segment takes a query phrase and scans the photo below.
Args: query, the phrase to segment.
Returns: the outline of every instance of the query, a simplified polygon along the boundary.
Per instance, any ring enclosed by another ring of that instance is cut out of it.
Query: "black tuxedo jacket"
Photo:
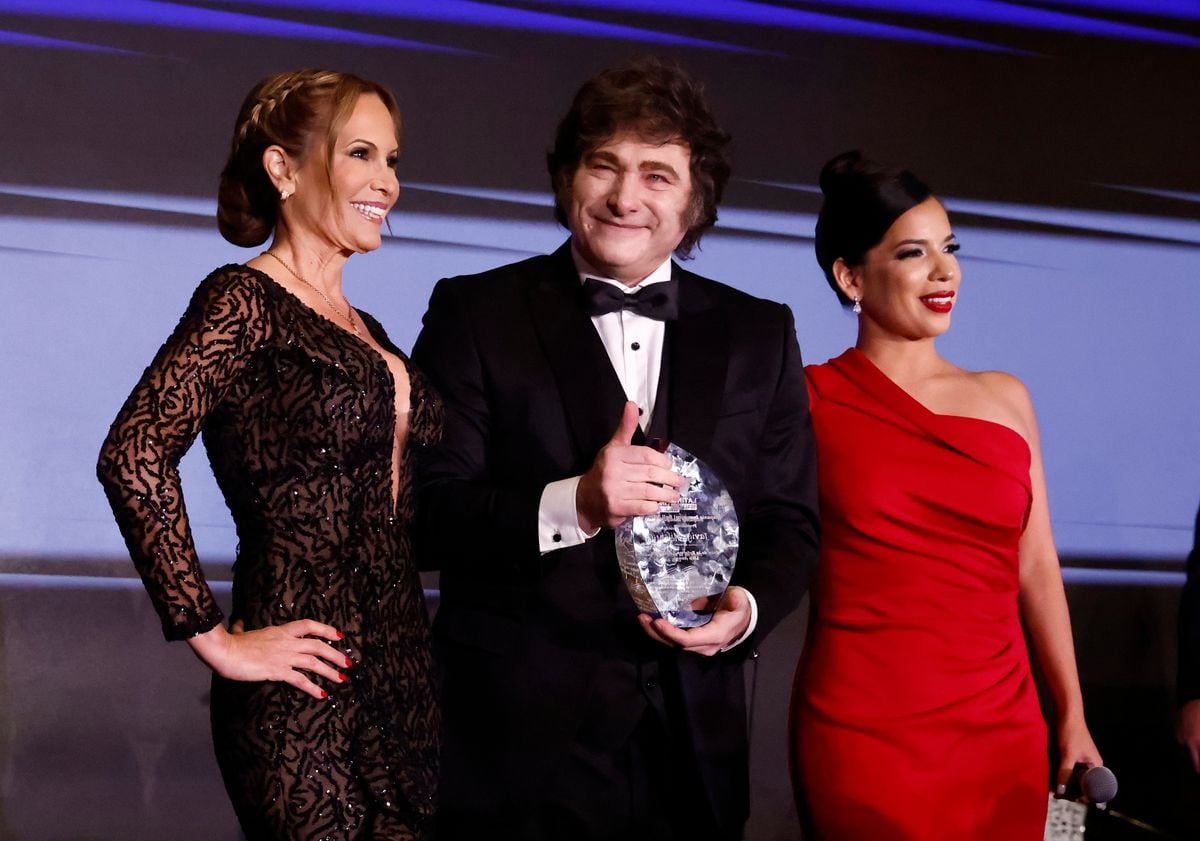
[[[664,712],[691,738],[703,784],[719,824],[739,830],[748,810],[746,709],[740,662],[760,638],[801,601],[817,559],[816,465],[801,361],[791,311],[673,266],[680,288],[680,318],[668,323],[655,427],[709,464],[727,485],[740,517],[741,543],[733,581],[753,593],[760,611],[755,636],[732,651],[710,658],[675,652],[648,639],[636,624],[636,611],[621,580],[610,530],[580,545],[540,555],[537,531],[540,498],[546,483],[585,472],[618,425],[626,397],[583,304],[568,243],[556,252],[476,275],[441,280],[435,288],[412,358],[439,386],[447,407],[444,439],[421,469],[420,562],[441,569],[441,600],[433,631],[442,675],[444,726],[442,803],[446,809],[472,811],[533,803],[552,786],[555,769],[574,739],[621,742],[650,705],[663,709],[654,670],[672,669],[684,710]]]
[[[1187,560],[1187,576],[1181,600],[1178,625],[1178,669],[1177,682],[1178,700],[1180,705],[1200,698],[1200,510],[1197,511],[1193,548]]]

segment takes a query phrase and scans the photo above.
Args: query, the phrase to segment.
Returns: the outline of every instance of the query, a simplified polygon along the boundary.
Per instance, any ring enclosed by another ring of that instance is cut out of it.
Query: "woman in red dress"
[[[816,230],[817,258],[839,299],[859,316],[857,345],[826,364],[806,368],[818,453],[823,544],[809,631],[793,694],[793,768],[799,807],[813,838],[823,841],[1035,841],[1043,837],[1048,787],[1046,728],[1033,684],[1023,630],[1028,633],[1053,695],[1061,763],[1057,780],[1064,783],[1074,763],[1101,763],[1084,718],[1066,601],[1051,530],[1036,424],[1028,392],[1019,380],[1002,372],[967,372],[939,356],[934,340],[948,329],[960,284],[956,241],[943,206],[913,174],[886,170],[849,152],[828,163],[820,176],[825,199]]]

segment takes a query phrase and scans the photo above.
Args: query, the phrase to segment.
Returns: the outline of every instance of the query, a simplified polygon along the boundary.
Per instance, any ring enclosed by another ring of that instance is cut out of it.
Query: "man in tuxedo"
[[[441,569],[441,599],[433,633],[441,670],[444,725],[440,839],[495,837],[531,839],[740,839],[748,809],[747,719],[742,667],[761,637],[801,601],[817,558],[816,471],[801,360],[790,310],[690,273],[670,259],[687,256],[712,223],[729,173],[727,142],[695,82],[673,65],[644,59],[600,74],[581,87],[548,155],[557,217],[571,235],[558,251],[476,275],[439,281],[412,356],[437,384],[447,406],[444,439],[424,460],[420,492],[422,562]],[[702,458],[728,486],[741,522],[740,549],[732,585],[708,625],[684,631],[637,611],[619,574],[612,527],[678,498],[669,459],[643,444],[648,436],[666,438]]]

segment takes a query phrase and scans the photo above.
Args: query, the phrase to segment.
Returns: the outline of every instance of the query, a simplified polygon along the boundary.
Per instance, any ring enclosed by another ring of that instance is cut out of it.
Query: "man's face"
[[[619,133],[581,159],[562,202],[576,250],[595,270],[632,287],[644,279],[673,253],[688,230],[692,184],[690,174],[690,148],[681,141],[648,142],[637,134],[629,131]]]

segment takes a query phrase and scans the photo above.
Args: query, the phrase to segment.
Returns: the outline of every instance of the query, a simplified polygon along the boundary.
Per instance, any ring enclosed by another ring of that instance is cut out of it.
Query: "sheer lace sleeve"
[[[260,281],[242,267],[232,266],[217,270],[199,286],[178,326],[160,349],[119,412],[102,447],[97,471],[133,560],[158,613],[167,639],[184,639],[212,629],[224,619],[198,564],[181,490],[178,463],[200,432],[203,422],[244,369],[249,355],[268,337],[270,325]]]

